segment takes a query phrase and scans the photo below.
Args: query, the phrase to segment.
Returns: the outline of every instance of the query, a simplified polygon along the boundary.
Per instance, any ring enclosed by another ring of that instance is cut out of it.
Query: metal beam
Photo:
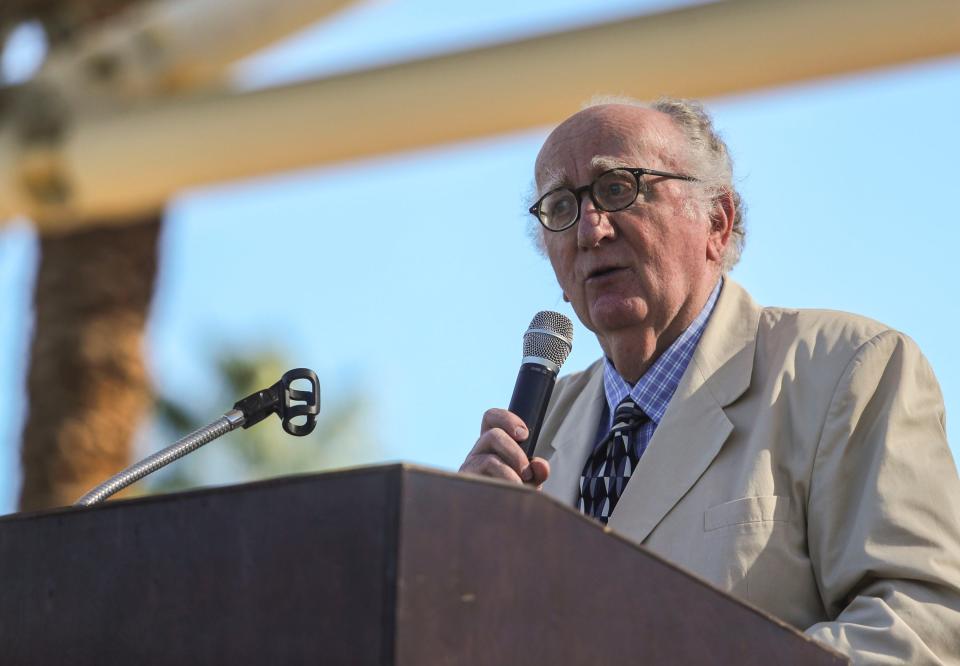
[[[45,229],[69,228],[74,221],[91,215],[108,218],[155,206],[184,188],[319,164],[413,149],[553,123],[575,110],[583,99],[597,93],[622,93],[646,99],[665,94],[694,97],[712,97],[960,53],[960,2],[948,0],[808,0],[801,2],[737,0],[648,16],[297,85],[247,94],[195,97],[113,116],[79,118],[59,150],[18,154],[8,133],[0,135],[0,218],[26,212],[41,220]],[[63,204],[49,205],[29,195],[22,185],[44,177],[61,178],[69,195]]]
[[[153,0],[136,6],[93,27],[78,39],[58,46],[48,57],[37,78],[79,102],[97,96],[134,98],[198,88],[220,79],[235,62],[351,4],[354,0],[228,0]]]

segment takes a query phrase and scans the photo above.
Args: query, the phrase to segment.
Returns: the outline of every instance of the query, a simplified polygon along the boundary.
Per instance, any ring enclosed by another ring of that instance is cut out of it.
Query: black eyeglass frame
[[[576,225],[581,216],[582,210],[581,200],[584,192],[589,192],[591,199],[598,210],[606,212],[615,212],[626,209],[635,203],[641,192],[646,191],[646,186],[640,178],[645,175],[651,175],[671,179],[678,179],[688,181],[698,181],[696,177],[645,168],[616,167],[603,172],[596,177],[590,184],[574,189],[564,187],[556,188],[546,193],[529,209],[529,213],[535,216],[543,227],[552,232],[559,232],[564,231]],[[636,184],[636,196],[626,205],[616,208],[605,208],[600,205],[593,190],[594,186],[606,175],[616,171],[624,171],[629,173],[634,177]],[[577,214],[569,224],[559,228],[553,228],[546,225],[540,214],[540,208],[543,201],[550,195],[564,190],[570,192],[574,195],[577,205]]]

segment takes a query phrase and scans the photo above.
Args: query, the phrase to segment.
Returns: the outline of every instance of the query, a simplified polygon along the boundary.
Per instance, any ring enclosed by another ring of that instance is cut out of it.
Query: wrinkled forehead
[[[577,187],[587,184],[604,171],[618,167],[636,167],[663,168],[667,157],[664,153],[666,146],[658,113],[645,109],[636,109],[626,113],[596,113],[582,112],[570,118],[560,125],[549,135],[537,157],[535,171],[538,193],[542,193],[558,187]]]

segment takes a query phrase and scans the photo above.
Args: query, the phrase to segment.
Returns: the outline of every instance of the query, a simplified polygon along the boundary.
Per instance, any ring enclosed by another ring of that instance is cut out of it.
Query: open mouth
[[[598,268],[590,272],[587,277],[587,280],[600,279],[610,276],[625,269],[623,267],[615,266],[607,266]]]

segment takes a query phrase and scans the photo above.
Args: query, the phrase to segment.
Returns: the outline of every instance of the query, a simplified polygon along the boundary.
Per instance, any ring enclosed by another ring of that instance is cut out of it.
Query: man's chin
[[[641,299],[621,299],[601,298],[593,301],[590,306],[591,329],[599,333],[605,331],[634,327],[643,323],[647,316],[649,310]]]

